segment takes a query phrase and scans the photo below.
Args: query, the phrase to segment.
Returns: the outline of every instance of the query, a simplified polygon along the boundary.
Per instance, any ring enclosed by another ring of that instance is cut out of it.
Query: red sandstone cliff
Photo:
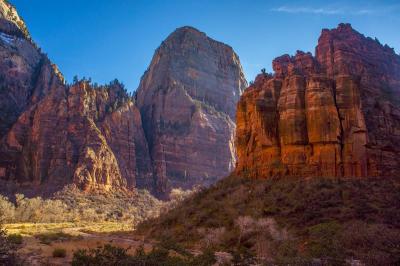
[[[234,141],[235,126],[234,119],[237,101],[247,83],[244,77],[238,57],[231,47],[211,39],[201,32],[191,27],[183,27],[172,33],[161,45],[157,50],[148,69],[142,78],[138,91],[137,102],[140,109],[154,167],[156,182],[156,188],[159,193],[166,193],[170,187],[177,187],[190,188],[197,184],[210,184],[230,173],[235,164]]]
[[[41,53],[35,44],[30,38],[28,31],[23,21],[18,15],[14,7],[9,4],[6,1],[0,0],[0,138],[3,137],[24,110],[41,99],[47,93],[53,88],[63,84],[63,79],[61,75],[44,54]]]
[[[134,104],[124,92],[118,83],[114,83],[107,87],[92,89],[87,82],[82,82],[70,87],[61,87],[53,89],[44,99],[30,108],[22,114],[3,140],[1,147],[2,178],[38,191],[54,191],[61,188],[65,185],[73,183],[84,190],[98,189],[133,188],[139,185],[144,186],[152,181],[152,173],[149,154],[141,123],[140,113]]]
[[[7,190],[4,185],[11,186],[18,190],[27,189],[33,192],[47,193],[55,191],[67,184],[75,184],[84,190],[144,187],[151,187],[153,183],[153,172],[147,145],[142,126],[140,113],[134,103],[119,84],[115,82],[100,88],[91,88],[87,82],[81,82],[70,87],[65,85],[62,75],[31,39],[28,30],[13,6],[6,1],[0,0],[0,140],[0,189]]]
[[[228,174],[235,165],[234,141],[236,104],[246,84],[239,60],[232,48],[209,38],[203,33],[189,27],[178,29],[158,48],[150,66],[142,79],[137,96],[138,109],[132,100],[118,83],[94,89],[87,81],[67,86],[58,70],[33,42],[22,19],[18,15],[15,9],[4,0],[0,0],[0,113],[0,189],[4,189],[3,184],[15,186],[16,192],[25,187],[35,192],[49,193],[72,183],[84,190],[126,188],[146,188],[163,196],[172,187],[190,188],[197,184],[210,184]]]
[[[262,74],[258,75],[253,85],[248,88],[242,96],[238,104],[237,119],[237,149],[238,157],[237,172],[256,177],[268,177],[285,175],[306,177],[317,176],[392,176],[400,174],[400,86],[400,56],[395,54],[394,50],[353,30],[349,24],[341,24],[334,30],[323,30],[317,46],[315,58],[309,53],[298,52],[293,58],[287,55],[276,58],[273,62],[274,75]]]

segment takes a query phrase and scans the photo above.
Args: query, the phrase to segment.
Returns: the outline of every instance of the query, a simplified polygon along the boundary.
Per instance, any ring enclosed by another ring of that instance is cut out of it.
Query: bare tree
[[[225,227],[220,227],[216,228],[209,228],[205,229],[203,228],[199,230],[199,233],[203,235],[204,236],[203,240],[204,242],[205,248],[208,248],[213,245],[217,245],[222,242],[222,238],[226,231]]]
[[[241,216],[237,218],[235,222],[239,229],[239,231],[238,246],[239,246],[243,236],[252,231],[253,231],[254,220],[252,217],[248,216]]]

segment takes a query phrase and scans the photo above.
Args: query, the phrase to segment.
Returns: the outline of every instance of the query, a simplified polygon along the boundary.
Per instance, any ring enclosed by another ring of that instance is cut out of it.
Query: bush
[[[72,266],[78,266],[101,265],[126,265],[127,260],[129,259],[129,255],[127,254],[127,250],[119,247],[115,247],[108,244],[101,247],[97,247],[96,249],[91,249],[87,250],[81,249],[77,250],[73,255]]]
[[[36,235],[36,238],[38,238],[42,244],[46,244],[47,245],[51,244],[51,242],[56,241],[70,240],[70,239],[80,237],[78,236],[74,236],[61,232],[51,232],[49,233],[44,233]]]
[[[139,224],[137,231],[141,234],[158,239],[169,238],[187,247],[198,246],[204,242],[214,245],[213,241],[219,239],[217,247],[223,251],[233,254],[236,261],[249,261],[253,255],[271,264],[289,264],[293,265],[306,264],[316,259],[328,264],[342,264],[347,259],[352,258],[368,265],[396,265],[400,263],[400,209],[398,208],[400,200],[400,178],[371,178],[359,179],[315,178],[307,180],[292,178],[266,179],[268,180],[244,178],[233,175],[220,181],[208,189],[201,191],[185,200],[175,208],[155,219]],[[221,236],[214,229],[225,228]]]
[[[140,190],[132,192],[113,191],[106,194],[100,192],[96,192],[89,194],[84,193],[73,186],[67,186],[61,191],[56,193],[52,199],[43,199],[40,197],[28,198],[21,194],[15,194],[16,204],[10,202],[8,198],[0,195],[0,222],[11,223],[15,222],[22,223],[49,223],[72,222],[92,222],[115,221],[123,221],[135,224],[148,218],[157,216],[165,204],[155,198],[149,192]]]
[[[308,251],[311,257],[316,258],[321,258],[325,259],[329,261],[335,261],[342,265],[345,261],[343,245],[340,241],[340,234],[343,229],[341,225],[334,221],[332,222],[322,223],[311,227],[308,229],[309,233]]]
[[[61,248],[57,248],[53,250],[52,256],[55,258],[65,258],[66,256],[66,250]]]
[[[83,250],[79,250],[74,253],[72,264],[74,266],[108,265],[115,266],[119,265],[156,266],[160,265],[167,266],[206,266],[214,264],[216,260],[213,250],[206,250],[200,255],[195,257],[184,251],[185,254],[179,253],[176,255],[171,255],[170,250],[160,246],[154,247],[152,251],[146,254],[143,247],[139,247],[134,256],[127,254],[127,249],[125,249],[107,244],[101,247],[95,249]]]
[[[19,245],[23,243],[23,239],[21,235],[19,234],[9,234],[7,238],[10,243],[15,245]]]
[[[14,221],[15,212],[15,208],[14,204],[10,202],[8,198],[1,195],[0,196],[0,211],[1,209],[0,217],[0,221],[10,223]]]

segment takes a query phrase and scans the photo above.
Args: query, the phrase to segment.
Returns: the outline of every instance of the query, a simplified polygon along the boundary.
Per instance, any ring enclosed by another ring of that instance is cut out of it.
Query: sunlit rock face
[[[0,179],[0,190],[7,191],[9,186],[19,192],[24,190],[33,194],[53,192],[68,184],[74,184],[83,190],[131,189],[137,187],[150,187],[153,181],[153,172],[147,145],[142,126],[140,113],[132,100],[126,93],[119,83],[113,83],[106,87],[93,88],[86,82],[81,82],[71,86],[65,86],[63,76],[31,39],[25,24],[16,11],[7,1],[1,0],[0,5]]]
[[[295,176],[303,177],[322,176],[358,177],[369,176],[391,176],[400,174],[400,109],[400,57],[392,49],[353,30],[349,24],[341,24],[334,30],[323,30],[317,46],[315,58],[309,53],[298,52],[293,58],[287,55],[276,58],[273,62],[274,75],[262,74],[258,75],[253,85],[246,89],[238,104],[237,119],[237,137],[236,141],[238,160],[236,172],[254,177]]]
[[[243,90],[247,86],[238,57],[230,47],[209,38],[203,33],[189,27],[180,28],[170,35],[157,50],[149,68],[143,77],[137,94],[137,103],[116,83],[106,87],[94,88],[87,82],[80,82],[70,86],[65,85],[62,75],[31,39],[23,20],[19,17],[14,7],[4,0],[0,0],[0,181],[0,189],[4,189],[3,183],[14,185],[16,192],[24,187],[36,192],[50,192],[58,190],[67,184],[74,184],[86,191],[95,190],[146,188],[160,196],[165,196],[172,187],[192,188],[196,184],[208,185],[225,176],[232,171],[236,161],[234,146],[236,104]]]
[[[169,36],[156,51],[151,63],[141,80],[137,96],[137,102],[140,110],[154,168],[155,175],[156,192],[161,194],[166,192],[172,187],[190,188],[197,184],[208,185],[225,176],[232,171],[236,161],[234,148],[235,120],[236,104],[243,90],[247,86],[238,57],[230,47],[222,43],[212,40],[203,33],[191,27],[184,27],[178,29]]]
[[[151,164],[148,149],[142,128],[139,111],[117,83],[106,89],[99,88],[93,89],[87,83],[83,82],[70,87],[61,87],[54,89],[43,99],[22,114],[3,140],[1,161],[5,174],[3,178],[23,186],[28,186],[35,190],[43,190],[54,191],[68,184],[75,184],[83,190],[103,189],[102,190],[131,188],[151,182],[152,178]],[[9,163],[4,155],[8,156]]]

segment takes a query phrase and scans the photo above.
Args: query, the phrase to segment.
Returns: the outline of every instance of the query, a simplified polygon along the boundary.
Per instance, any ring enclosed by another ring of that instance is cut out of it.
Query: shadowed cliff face
[[[154,167],[157,193],[166,193],[170,187],[178,187],[189,188],[197,184],[210,184],[228,174],[233,169],[235,162],[235,155],[233,147],[235,127],[234,119],[236,104],[246,84],[238,57],[230,47],[209,38],[203,33],[189,27],[183,27],[172,33],[161,45],[157,50],[148,69],[142,78],[138,91],[137,102],[140,109]]]
[[[237,116],[237,148],[238,158],[237,171],[252,176],[265,177],[289,175],[306,177],[313,176],[391,176],[400,174],[399,144],[400,139],[400,56],[387,46],[383,46],[376,41],[366,37],[352,29],[349,24],[340,24],[337,29],[323,30],[317,46],[315,58],[309,53],[298,52],[294,57],[285,55],[273,60],[274,75],[261,74],[256,78],[255,83],[246,90],[239,102]]]

